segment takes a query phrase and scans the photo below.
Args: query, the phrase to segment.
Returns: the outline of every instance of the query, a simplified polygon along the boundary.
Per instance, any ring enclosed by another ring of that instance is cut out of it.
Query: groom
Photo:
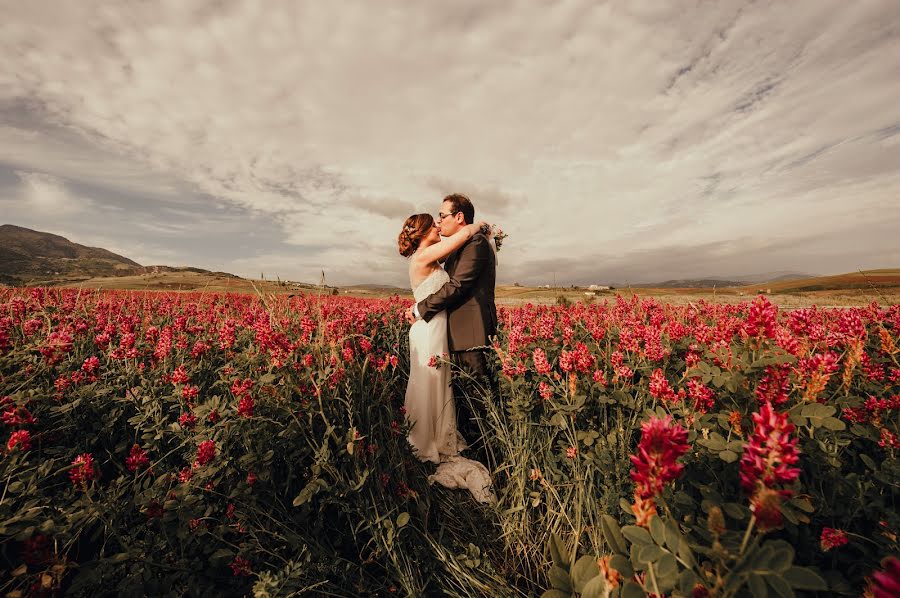
[[[446,259],[444,267],[450,278],[444,286],[408,310],[407,316],[411,323],[420,318],[428,321],[439,312],[446,310],[448,315],[448,343],[452,362],[469,375],[485,389],[494,389],[488,370],[484,346],[490,345],[490,337],[496,335],[497,319],[495,300],[496,258],[488,238],[479,232]],[[474,222],[474,208],[469,198],[461,194],[451,194],[444,198],[437,219],[437,225],[442,236],[449,237],[466,225]],[[477,423],[473,419],[470,402],[459,390],[463,380],[455,380],[457,389],[457,406],[462,434],[471,443],[479,436]]]

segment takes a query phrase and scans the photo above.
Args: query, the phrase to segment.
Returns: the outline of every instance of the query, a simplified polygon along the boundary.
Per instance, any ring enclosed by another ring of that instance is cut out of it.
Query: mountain
[[[142,266],[134,261],[101,248],[89,247],[72,242],[61,236],[8,224],[0,225],[0,281],[12,285],[56,279],[84,279],[99,276],[118,276],[142,272]]]
[[[734,281],[743,281],[744,284],[755,284],[765,282],[776,282],[790,280],[796,280],[812,278],[822,276],[819,274],[812,274],[793,271],[781,270],[779,271],[764,272],[753,274],[747,274],[722,277]],[[715,279],[720,277],[710,277],[708,278]]]
[[[653,283],[635,284],[630,286],[636,288],[719,288],[735,286],[744,286],[747,282],[714,278],[705,278],[703,279],[679,279]]]
[[[89,247],[72,242],[61,236],[8,224],[0,225],[0,284],[13,286],[28,285],[53,285],[80,282],[96,278],[122,278],[132,276],[152,276],[158,277],[196,274],[212,279],[240,279],[235,275],[223,272],[215,272],[193,267],[175,267],[163,265],[144,266],[130,259],[101,248]]]
[[[709,276],[701,278],[681,279],[676,279],[659,282],[642,283],[629,285],[635,288],[709,288],[740,287],[757,284],[809,279],[818,276],[792,271],[775,271],[762,273],[728,276]]]

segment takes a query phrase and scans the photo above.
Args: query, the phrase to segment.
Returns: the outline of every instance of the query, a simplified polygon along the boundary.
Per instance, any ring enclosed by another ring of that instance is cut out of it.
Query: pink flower
[[[795,426],[787,422],[787,414],[775,412],[770,403],[764,403],[759,412],[752,415],[756,426],[745,448],[740,464],[740,475],[742,487],[751,497],[751,510],[756,518],[759,531],[775,529],[781,526],[782,519],[780,507],[782,498],[790,496],[792,491],[775,487],[795,481],[799,477],[800,469],[792,466],[799,461],[796,446],[798,438],[790,438]]]
[[[687,431],[680,425],[673,422],[670,415],[663,418],[652,417],[642,424],[642,435],[637,450],[637,454],[630,457],[634,467],[631,472],[631,476],[636,486],[636,495],[643,499],[651,498],[662,491],[665,485],[679,477],[684,466],[676,461],[691,448],[687,442]]]
[[[232,570],[234,576],[249,576],[252,572],[250,561],[243,557],[237,556],[229,566]]]
[[[544,351],[540,348],[536,348],[533,353],[533,359],[535,366],[535,370],[537,373],[542,375],[550,373],[551,369],[551,365],[547,359]]]
[[[96,473],[94,469],[93,458],[90,453],[84,453],[77,456],[72,462],[73,467],[69,471],[69,476],[73,484],[77,486],[82,484],[90,480],[95,479]]]
[[[145,451],[138,444],[134,444],[129,455],[126,459],[126,466],[128,470],[133,472],[142,467],[146,466],[150,462]]]
[[[239,416],[248,418],[253,416],[254,412],[255,403],[252,397],[247,395],[240,399],[238,406],[238,412],[237,410]]]
[[[214,441],[210,440],[199,443],[195,465],[203,466],[213,460],[216,454],[216,446]]]
[[[665,402],[671,402],[677,400],[677,395],[671,388],[662,370],[658,368],[651,374],[649,385],[649,391],[652,396]]]
[[[178,478],[179,482],[184,483],[188,482],[192,478],[193,474],[193,470],[189,467],[184,467],[179,473]]]
[[[775,337],[778,309],[776,305],[771,304],[765,296],[759,295],[752,303],[748,312],[747,318],[742,331],[750,337],[763,338],[771,338]]]
[[[694,401],[694,409],[702,413],[706,413],[715,406],[714,392],[697,379],[692,378],[688,382],[688,396]]]
[[[253,486],[255,483],[257,479],[253,471],[249,471],[246,477],[246,482],[249,486]]]
[[[741,461],[741,484],[745,491],[752,494],[761,487],[772,488],[778,485],[790,483],[799,477],[800,470],[794,466],[799,460],[796,446],[799,439],[790,437],[795,428],[793,424],[788,423],[786,414],[775,412],[770,403],[764,403],[759,412],[751,415],[756,427],[745,448]]]
[[[578,452],[576,447],[568,447],[566,450],[566,454],[567,458],[571,459],[575,459],[576,455],[577,457],[577,452]]]
[[[171,376],[171,380],[173,384],[183,384],[191,381],[185,370],[184,365],[177,367]]]
[[[843,530],[826,527],[821,531],[820,541],[820,545],[823,552],[848,544],[849,540],[846,534]]]
[[[872,587],[875,598],[894,598],[900,595],[900,560],[895,557],[890,557],[883,562],[883,570],[873,574],[872,578]]]
[[[28,451],[31,447],[31,443],[30,432],[26,430],[17,430],[12,433],[7,444],[7,450],[12,451],[17,445],[22,452]]]
[[[7,425],[12,426],[33,425],[36,421],[30,412],[24,407],[18,407],[14,405],[7,408],[2,415],[2,421]]]
[[[232,394],[237,398],[243,397],[245,395],[251,390],[253,385],[253,380],[246,378],[242,380],[235,380],[232,382],[231,389]]]
[[[199,387],[195,385],[185,385],[182,389],[182,397],[189,402],[195,398],[199,395]]]
[[[543,400],[548,400],[553,397],[553,392],[552,387],[542,380],[539,385],[538,391]]]
[[[191,429],[195,427],[197,420],[196,416],[191,412],[183,412],[179,418],[179,423],[182,428],[187,429]]]
[[[789,364],[767,366],[765,375],[760,381],[755,392],[757,399],[760,403],[769,402],[776,406],[783,404],[787,401],[790,388],[789,374],[791,369]]]
[[[99,359],[95,356],[91,356],[84,361],[81,367],[82,371],[88,374],[93,374],[99,369],[100,365]]]

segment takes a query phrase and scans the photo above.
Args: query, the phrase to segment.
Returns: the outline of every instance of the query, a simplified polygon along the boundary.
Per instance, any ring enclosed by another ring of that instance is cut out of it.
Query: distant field
[[[679,289],[667,288],[620,288],[588,295],[585,288],[541,288],[514,286],[497,286],[497,304],[513,305],[526,303],[553,304],[561,297],[571,302],[586,302],[610,300],[619,295],[628,298],[632,296],[651,297],[670,303],[681,304],[700,301],[736,303],[749,299],[760,291],[766,293],[773,302],[787,308],[812,306],[845,306],[866,305],[874,300],[883,305],[900,304],[900,268],[807,279],[799,281],[785,281],[741,287]],[[112,289],[196,291],[250,293],[335,293],[333,286],[322,289],[313,285],[296,285],[275,281],[250,280],[217,275],[213,273],[181,272],[163,272],[130,276],[94,278],[85,281],[61,283],[69,287]],[[337,294],[358,297],[385,297],[396,295],[412,299],[409,289],[358,288],[336,289]]]

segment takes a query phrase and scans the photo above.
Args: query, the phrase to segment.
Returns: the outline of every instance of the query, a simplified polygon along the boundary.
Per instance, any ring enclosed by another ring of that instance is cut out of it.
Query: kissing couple
[[[478,425],[468,400],[459,392],[455,400],[450,369],[443,357],[449,354],[455,371],[461,377],[470,377],[487,389],[492,387],[485,351],[497,328],[495,293],[497,257],[488,222],[474,220],[474,208],[469,198],[459,193],[444,197],[436,219],[429,214],[416,214],[406,219],[398,238],[399,252],[409,260],[409,279],[415,302],[406,313],[411,326],[409,333],[410,371],[405,398],[406,417],[412,426],[408,438],[418,459],[438,464],[436,471],[428,480],[450,488],[468,489],[478,502],[495,502],[489,471],[483,463],[460,455],[468,446],[460,430],[465,431],[471,443],[477,435]],[[462,380],[457,380],[456,388],[460,390]]]

